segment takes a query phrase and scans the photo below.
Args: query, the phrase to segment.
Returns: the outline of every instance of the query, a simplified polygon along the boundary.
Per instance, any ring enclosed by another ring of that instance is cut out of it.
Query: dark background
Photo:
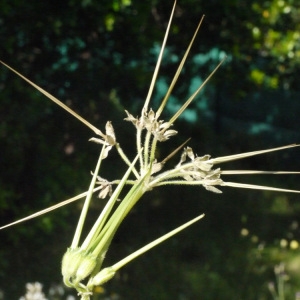
[[[187,138],[192,138],[189,144],[199,156],[208,153],[214,157],[274,147],[299,142],[300,8],[298,1],[224,1],[180,0],[177,7],[157,85],[151,104],[153,110],[157,108],[202,15],[207,15],[163,117],[166,121],[211,72],[223,56],[227,54],[227,60],[175,126],[179,133],[174,139],[160,145],[161,158]],[[104,297],[118,295],[124,299],[272,299],[267,285],[275,280],[274,267],[280,263],[285,263],[286,275],[279,277],[286,279],[285,295],[291,300],[300,288],[299,224],[300,197],[294,194],[222,188],[223,194],[213,194],[200,187],[169,187],[157,189],[145,195],[122,225],[107,255],[107,266],[184,222],[202,213],[207,214],[203,220],[124,267],[112,281],[106,285]],[[33,1],[29,2],[0,0],[0,31],[1,59],[68,105],[97,127],[103,129],[107,120],[113,121],[119,143],[130,158],[135,156],[135,139],[132,124],[123,122],[125,108],[135,115],[140,113],[147,92],[172,5],[172,1],[102,0]],[[87,190],[100,146],[87,141],[93,133],[2,65],[0,71],[0,221],[4,225]],[[24,292],[25,283],[37,281],[44,283],[46,293],[50,285],[61,283],[60,268],[61,257],[71,242],[82,203],[78,201],[64,208],[0,232],[0,286],[5,299],[18,299]],[[222,165],[222,169],[300,170],[299,152],[297,148]],[[265,176],[228,177],[228,181],[251,183],[299,190],[298,176]],[[104,164],[102,176],[110,180],[119,178],[126,167],[113,150]],[[94,199],[89,220],[91,224],[103,206],[103,200]],[[170,166],[178,163],[176,159],[170,162]]]

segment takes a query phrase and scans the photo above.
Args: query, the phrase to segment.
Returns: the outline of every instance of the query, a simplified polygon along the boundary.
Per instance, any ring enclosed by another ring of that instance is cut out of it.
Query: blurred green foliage
[[[217,1],[181,0],[178,5],[152,106],[158,104],[170,81],[201,16],[205,14],[206,18],[168,107],[169,115],[202,82],[225,53],[229,58],[176,127],[182,140],[192,136],[191,147],[200,155],[208,153],[215,156],[261,149],[299,141],[299,120],[300,4],[297,0],[247,1]],[[271,299],[267,283],[275,280],[274,266],[281,262],[286,263],[288,300],[300,289],[299,234],[300,196],[257,191],[224,189],[222,196],[197,189],[168,188],[154,191],[141,201],[121,228],[107,258],[108,262],[113,262],[169,230],[200,213],[207,213],[204,220],[129,265],[106,288],[108,294],[115,292],[126,299]],[[119,141],[129,154],[134,139],[130,125],[123,126],[124,108],[135,114],[140,110],[148,88],[172,4],[166,1],[109,0],[95,1],[90,0],[44,1],[31,2],[0,0],[1,13],[0,24],[1,59],[71,107],[101,129],[108,119],[113,122]],[[1,67],[0,102],[0,220],[3,225],[86,190],[99,148],[87,142],[93,134],[9,71]],[[71,240],[81,205],[79,202],[35,220],[1,231],[0,268],[1,287],[6,293],[6,299],[16,299],[22,295],[25,282],[41,281],[46,285],[60,281],[60,259]],[[296,149],[231,164],[227,169],[300,170]],[[245,176],[231,180],[299,189],[297,177],[262,177],[252,178]],[[117,162],[117,154],[113,153],[105,162],[103,177],[114,180],[125,167]],[[89,219],[91,223],[104,205],[96,199]],[[175,144],[162,145],[162,157],[179,144],[179,138]]]

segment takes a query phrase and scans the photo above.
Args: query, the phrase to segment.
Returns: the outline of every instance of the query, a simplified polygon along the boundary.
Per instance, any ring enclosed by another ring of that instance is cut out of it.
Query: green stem
[[[116,142],[115,146],[120,156],[123,160],[129,167],[131,166],[131,162],[130,161],[127,157],[125,153],[123,151],[118,142],[117,144]],[[132,171],[137,179],[140,177],[139,174],[135,168],[134,166],[132,169]]]
[[[115,233],[123,220],[131,209],[136,203],[140,199],[144,192],[144,183],[145,177],[130,189],[130,190],[119,206],[110,218],[103,228],[98,236],[93,242],[92,248],[96,245],[93,251],[94,254],[98,256],[100,253],[105,252],[109,245]]]
[[[153,139],[151,147],[151,151],[150,162],[153,163],[155,159],[155,155],[157,142],[157,138],[156,137],[154,138]]]
[[[148,251],[152,248],[163,242],[174,235],[185,229],[189,226],[198,221],[204,217],[204,214],[201,215],[182,225],[173,230],[159,238],[155,240],[143,247],[136,251],[132,253],[131,254],[115,264],[111,267],[114,271],[116,271],[134,259]]]
[[[143,174],[147,171],[149,164],[149,146],[151,138],[151,134],[148,130],[145,138],[144,149],[144,167],[145,169],[143,170]]]
[[[103,145],[101,151],[95,170],[90,185],[86,198],[84,205],[82,209],[81,213],[76,230],[74,236],[71,246],[71,248],[75,248],[78,247],[79,241],[82,231],[83,227],[86,217],[89,206],[92,196],[95,183],[97,179],[97,175],[98,175],[101,163],[105,148],[105,145]]]
[[[97,236],[102,229],[111,211],[121,192],[123,188],[126,183],[126,181],[130,174],[139,156],[139,154],[138,154],[133,161],[120,182],[104,208],[101,213],[99,217],[95,223],[92,228],[81,247],[82,249],[86,249],[91,246],[90,245],[92,242]]]
[[[141,173],[144,167],[143,164],[143,158],[141,150],[142,148],[141,137],[142,133],[142,129],[137,129],[137,133],[136,138],[137,149],[138,153],[140,153],[139,157],[140,165],[140,171]]]

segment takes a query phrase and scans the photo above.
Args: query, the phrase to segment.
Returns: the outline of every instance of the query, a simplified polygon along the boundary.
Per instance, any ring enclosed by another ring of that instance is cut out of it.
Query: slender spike
[[[152,95],[154,87],[157,77],[161,63],[163,54],[168,36],[170,28],[174,13],[176,5],[176,0],[174,2],[174,3],[170,17],[163,42],[158,58],[157,63],[155,68],[147,96],[143,107],[143,111],[148,111],[147,110],[149,105],[150,99]],[[144,113],[142,111],[142,116],[143,114]]]
[[[170,120],[169,123],[173,124],[178,117],[182,114],[189,105],[195,98],[207,83],[212,77],[219,68],[223,63],[225,61],[226,57],[221,60],[221,61],[210,74],[200,86],[190,97],[181,107],[174,115]]]
[[[300,174],[300,172],[294,171],[267,171],[249,170],[221,170],[220,173],[224,175],[233,175],[237,174],[240,175],[244,175],[251,174],[249,175],[256,174],[271,174],[275,175],[290,174]]]
[[[239,183],[231,182],[224,182],[220,185],[225,186],[239,188],[253,189],[258,190],[264,190],[282,192],[299,193],[300,193],[300,191],[298,190],[294,190],[277,188],[265,186],[256,185]]]
[[[290,144],[292,145],[288,145],[280,147],[279,147],[263,150],[249,152],[232,155],[215,158],[209,160],[211,163],[216,164],[244,158],[248,157],[262,154],[270,152],[277,151],[290,148],[296,147],[300,146],[300,144]]]
[[[176,234],[198,221],[204,217],[204,214],[201,215],[180,226],[166,234],[148,244],[136,251],[132,253],[112,266],[112,267],[115,271],[119,269],[134,259],[148,251],[152,248],[156,246]]]
[[[161,164],[164,164],[171,158],[181,149],[189,142],[191,138],[188,139],[178,147],[174,150],[165,158],[161,161]]]
[[[182,59],[176,72],[168,90],[159,108],[156,113],[156,118],[158,119],[162,112],[165,106],[174,87],[177,81],[183,67],[185,63],[187,57],[192,46],[197,35],[201,25],[205,16],[203,15],[197,27],[189,45]]]
[[[23,218],[8,224],[1,227],[0,226],[0,230],[13,226],[22,222],[24,222],[42,215],[61,207],[78,200],[86,196],[88,192],[88,191],[85,192],[80,194],[76,196],[69,199],[63,201],[59,203],[45,209],[39,211],[35,213]],[[93,190],[93,192],[95,192],[101,189],[101,185]]]
[[[28,79],[24,76],[8,65],[1,61],[0,62],[0,63],[7,67],[9,69],[20,77],[39,91],[55,103],[61,107],[72,115],[92,130],[98,135],[105,139],[105,135],[97,128],[90,123],[75,112],[59,100],[43,89]]]

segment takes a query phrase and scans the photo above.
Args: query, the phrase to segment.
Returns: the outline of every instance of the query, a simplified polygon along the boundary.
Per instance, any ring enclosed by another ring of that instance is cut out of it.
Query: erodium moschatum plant
[[[201,219],[204,215],[202,214],[138,250],[109,267],[102,268],[102,264],[116,232],[124,219],[143,195],[157,187],[167,185],[200,185],[210,192],[222,193],[222,186],[298,193],[299,191],[224,181],[223,176],[234,174],[288,174],[300,172],[274,171],[265,171],[221,170],[219,164],[260,154],[296,147],[296,144],[275,148],[214,158],[209,155],[198,156],[192,148],[188,146],[188,141],[180,145],[161,161],[157,161],[157,148],[164,142],[178,135],[174,125],[178,118],[195,98],[220,66],[224,59],[217,65],[215,69],[208,77],[182,105],[170,119],[165,121],[161,117],[186,60],[199,29],[203,19],[201,19],[181,61],[167,92],[157,109],[151,109],[150,102],[161,63],[176,4],[175,1],[147,96],[139,116],[135,117],[127,110],[125,121],[132,126],[136,133],[135,148],[131,151],[137,155],[132,160],[123,151],[117,139],[112,123],[108,121],[103,132],[73,111],[59,100],[4,63],[0,62],[31,85],[94,131],[96,136],[89,140],[100,144],[100,154],[91,181],[88,191],[26,218],[2,227],[1,229],[29,219],[86,196],[72,243],[64,255],[62,261],[62,274],[65,284],[76,289],[82,300],[88,300],[92,296],[94,287],[103,284],[114,277],[115,273],[127,263],[170,237]],[[128,167],[126,172],[121,179],[110,181],[100,176],[101,164],[114,146],[120,157]],[[83,227],[92,197],[96,191],[101,199],[107,199],[107,203],[85,239],[81,236]],[[170,169],[165,169],[165,164],[171,157],[178,156],[178,163]],[[129,191],[123,188],[130,185]]]

